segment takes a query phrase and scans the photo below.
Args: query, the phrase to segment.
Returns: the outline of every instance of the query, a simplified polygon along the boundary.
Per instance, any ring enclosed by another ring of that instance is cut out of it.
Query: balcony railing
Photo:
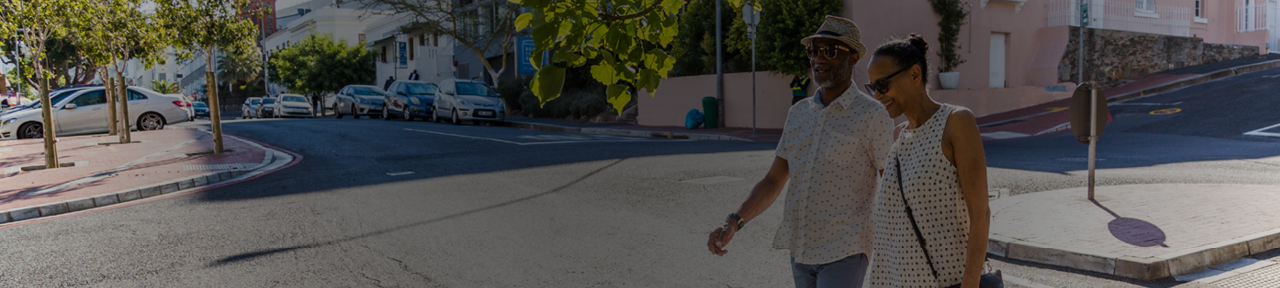
[[[1190,29],[1194,16],[1192,7],[1157,5],[1150,10],[1136,8],[1135,2],[1121,1],[1095,0],[1090,1],[1074,0],[1050,0],[1045,2],[1048,6],[1047,27],[1068,26],[1080,26],[1080,3],[1089,3],[1090,13],[1089,28],[1095,28],[1177,36],[1190,36]]]

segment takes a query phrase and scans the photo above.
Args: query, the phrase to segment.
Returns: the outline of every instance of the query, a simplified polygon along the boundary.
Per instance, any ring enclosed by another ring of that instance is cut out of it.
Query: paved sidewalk
[[[1232,76],[1271,68],[1280,67],[1280,54],[1269,54],[1204,65],[1181,68],[1164,72],[1136,77],[1123,85],[1106,89],[1099,92],[1107,96],[1109,102],[1122,101],[1153,94],[1166,92],[1192,85]],[[1069,115],[1070,99],[1062,99],[1025,108],[981,117],[976,120],[985,141],[1019,138],[1054,133],[1069,130]]]
[[[1096,187],[1096,201],[1087,200],[1086,187],[1025,194],[991,200],[992,220],[989,252],[1003,257],[1108,274],[1128,278],[1151,280],[1193,273],[1280,247],[1280,210],[1275,210],[1275,203],[1280,203],[1280,186],[1213,184],[1152,184]]]
[[[555,119],[520,117],[509,117],[505,125],[510,127],[543,131],[600,135],[624,136],[703,140],[730,141],[749,141],[778,142],[781,136],[783,129],[756,129],[754,136],[751,128],[745,128],[687,129],[683,127],[655,126],[644,126],[613,122],[599,123],[594,123]]]
[[[0,165],[5,171],[0,176],[0,224],[88,209],[215,184],[266,166],[275,160],[291,160],[292,157],[232,135],[224,135],[224,153],[212,154],[212,135],[206,131],[190,129],[164,129],[166,130],[134,132],[132,144],[99,144],[117,142],[119,137],[106,135],[59,137],[58,148],[60,163],[74,163],[72,167],[27,171],[23,171],[24,167],[43,167],[43,141],[39,139],[0,141]]]

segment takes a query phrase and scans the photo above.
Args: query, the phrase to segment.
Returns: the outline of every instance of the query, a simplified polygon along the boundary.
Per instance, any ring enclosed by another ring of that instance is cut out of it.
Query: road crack
[[[435,281],[428,276],[419,272],[415,271],[407,264],[403,261],[399,259],[389,256],[376,249],[371,248],[366,245],[360,245],[363,247],[378,254],[378,255],[382,257],[393,261],[397,263],[403,271],[410,273],[417,276],[427,283]]]

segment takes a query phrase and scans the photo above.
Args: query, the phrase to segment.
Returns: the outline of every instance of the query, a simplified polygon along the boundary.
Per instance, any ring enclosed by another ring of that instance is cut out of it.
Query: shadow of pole
[[[566,184],[544,192],[484,207],[419,222],[411,223],[341,239],[283,248],[267,249],[230,256],[209,263],[206,267],[216,267],[283,252],[321,247],[354,240],[386,234],[406,229],[454,219],[482,212],[504,207],[534,199],[561,191],[595,175],[604,170],[618,164],[627,159],[623,158],[599,168]]]
[[[1093,203],[1116,218],[1108,223],[1108,228],[1113,237],[1125,243],[1139,247],[1149,247],[1158,246],[1167,248],[1168,246],[1164,244],[1167,238],[1164,232],[1158,227],[1153,224],[1143,220],[1123,217],[1114,212],[1101,204],[1096,200],[1089,200]]]

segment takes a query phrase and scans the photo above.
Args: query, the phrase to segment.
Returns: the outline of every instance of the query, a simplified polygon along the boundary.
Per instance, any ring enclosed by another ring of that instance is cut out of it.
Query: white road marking
[[[574,143],[590,143],[613,142],[638,142],[653,141],[653,140],[633,138],[616,137],[620,140],[577,140],[561,141],[539,142],[518,142],[492,138],[480,137],[429,131],[405,128],[405,130],[410,131],[435,134],[472,139],[493,141],[524,146],[529,145],[567,144]],[[675,142],[692,141],[694,140],[665,140],[662,142]]]
[[[415,172],[411,171],[403,171],[405,172],[401,172],[387,173],[388,176],[401,176],[415,174]]]
[[[733,177],[725,176],[716,176],[712,177],[696,179],[680,181],[680,182],[696,184],[714,184],[731,182],[743,180],[742,178]]]
[[[1123,105],[1134,105],[1155,106],[1169,106],[1182,104],[1181,100],[1180,102],[1166,103],[1126,103],[1128,102],[1112,103],[1108,105],[1110,106]]]
[[[1244,135],[1256,136],[1269,137],[1280,137],[1280,133],[1268,132],[1261,132],[1275,128],[1280,127],[1280,124],[1276,124],[1271,126],[1244,133]]]
[[[1020,133],[1003,131],[997,131],[999,132],[981,133],[982,138],[983,137],[995,139],[1005,139],[1025,137],[1030,136],[1030,135]]]

